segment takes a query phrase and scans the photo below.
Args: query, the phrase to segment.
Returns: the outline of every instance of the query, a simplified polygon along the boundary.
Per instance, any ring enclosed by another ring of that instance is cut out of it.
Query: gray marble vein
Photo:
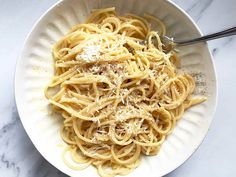
[[[1,154],[3,155],[0,155],[0,159],[1,167],[4,167],[8,169],[12,170],[15,175],[14,176],[18,177],[20,174],[20,167],[15,164],[15,162],[9,161],[10,160],[6,159],[5,154]]]
[[[46,9],[58,0],[44,0],[40,1],[36,0],[0,0],[0,65],[2,66],[0,72],[0,115],[0,177],[67,177],[65,175],[50,164],[41,156],[32,143],[26,133],[20,121],[14,101],[14,91],[13,87],[15,64],[17,58],[20,52],[25,37],[34,23]],[[234,138],[236,120],[234,114],[236,94],[235,90],[236,86],[236,73],[235,69],[236,65],[236,36],[209,42],[209,47],[213,54],[218,76],[219,86],[219,101],[214,121],[208,134],[203,143],[193,156],[189,160],[176,170],[165,177],[209,177],[207,176],[221,177],[236,176],[235,160],[236,158],[236,138]],[[228,27],[236,26],[236,0],[172,0],[185,10],[197,23],[205,35]]]
[[[231,36],[231,37],[226,38],[226,40],[223,40],[225,41],[221,43],[221,45],[216,47],[212,49],[212,55],[215,56],[216,56],[216,55],[219,51],[223,49],[229,45],[232,45],[230,44],[236,40],[236,37],[235,36]]]
[[[198,21],[204,14],[204,13],[209,7],[213,2],[213,0],[200,0],[198,1],[188,8],[186,10],[187,13],[190,14],[193,19],[197,22],[198,22]]]

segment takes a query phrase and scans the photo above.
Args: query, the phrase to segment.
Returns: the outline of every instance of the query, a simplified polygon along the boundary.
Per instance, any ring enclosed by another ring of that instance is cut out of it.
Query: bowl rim
[[[63,2],[68,0],[59,0],[53,4],[36,20],[26,36],[24,41],[21,47],[19,54],[15,63],[14,84],[14,97],[17,111],[23,127],[27,135],[34,146],[43,158],[50,164],[61,172],[65,174],[70,176],[71,175],[64,170],[60,168],[58,165],[53,163],[40,149],[37,145],[37,144],[33,139],[26,125],[25,121],[20,117],[23,117],[22,111],[19,109],[20,99],[19,91],[17,84],[18,77],[17,74],[19,71],[19,66],[20,60],[22,60],[25,47],[30,37],[42,19],[52,10],[58,6],[63,4]],[[213,75],[215,82],[215,93],[214,100],[215,98],[215,103],[212,109],[212,112],[210,116],[211,118],[209,122],[209,126],[204,136],[192,153],[187,157],[184,160],[184,161],[175,167],[171,169],[167,170],[163,172],[162,176],[166,175],[175,170],[184,164],[198,149],[205,139],[208,133],[213,121],[218,103],[218,85],[216,69],[212,53],[211,53],[209,48],[207,42],[202,42],[202,43],[207,50],[209,54],[209,56],[213,71]],[[174,2],[170,0],[167,0],[163,2],[166,3],[170,6],[171,6],[183,14],[192,24],[196,30],[199,36],[200,36],[204,35],[196,23],[188,13],[184,11],[181,7]]]

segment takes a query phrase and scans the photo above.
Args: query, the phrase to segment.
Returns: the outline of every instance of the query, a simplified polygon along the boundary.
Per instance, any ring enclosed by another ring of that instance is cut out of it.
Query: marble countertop
[[[23,44],[24,39],[34,23],[56,0],[0,0],[0,64],[1,68],[0,73],[0,112],[1,116],[0,121],[0,176],[5,177],[67,177],[51,165],[45,160],[34,147],[21,124],[16,108],[14,100],[14,76],[15,64]],[[209,42],[209,47],[214,57],[218,79],[218,84],[219,96],[217,110],[211,127],[204,141],[200,147],[189,160],[176,170],[165,177],[209,177],[207,176],[221,177],[236,176],[235,160],[236,158],[236,138],[234,137],[235,131],[236,119],[234,114],[236,95],[236,38],[235,36]],[[189,14],[197,23],[204,34],[210,33],[216,31],[229,27],[236,26],[236,0],[173,0]]]

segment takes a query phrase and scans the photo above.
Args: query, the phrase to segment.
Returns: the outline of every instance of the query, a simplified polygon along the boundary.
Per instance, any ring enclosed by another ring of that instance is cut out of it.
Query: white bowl
[[[64,146],[58,146],[64,144],[59,134],[60,120],[56,118],[48,109],[48,102],[44,95],[44,89],[53,75],[53,59],[51,53],[52,44],[63,36],[74,25],[83,22],[89,14],[91,9],[115,6],[117,11],[122,14],[127,12],[142,15],[146,12],[160,18],[166,24],[168,35],[180,39],[200,36],[201,32],[196,25],[187,14],[176,5],[171,2],[162,0],[78,0],[62,0],[57,3],[46,12],[38,21],[27,38],[25,44],[21,57],[17,64],[15,76],[15,97],[18,110],[21,120],[26,131],[35,146],[45,159],[61,171],[70,176],[97,176],[95,168],[90,167],[82,171],[76,171],[67,167],[62,160],[61,156]],[[215,72],[211,55],[205,42],[200,44],[180,48],[180,55],[183,70],[195,74],[197,81],[197,93],[204,94],[208,97],[207,101],[188,110],[183,117],[178,123],[174,131],[167,139],[163,145],[160,152],[157,156],[143,158],[140,166],[127,176],[143,176],[146,174],[151,177],[163,176],[181,165],[197,148],[200,145],[208,130],[215,111],[217,91]]]

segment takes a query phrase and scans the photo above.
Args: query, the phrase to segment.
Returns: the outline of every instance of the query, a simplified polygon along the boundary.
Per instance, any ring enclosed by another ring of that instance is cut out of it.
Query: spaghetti
[[[99,175],[108,177],[118,175],[126,175],[139,165],[142,154],[149,156],[157,154],[166,137],[172,132],[177,120],[181,118],[186,109],[205,100],[205,97],[197,98],[192,98],[195,82],[191,76],[177,70],[178,60],[174,51],[166,53],[160,39],[159,35],[165,35],[166,31],[164,24],[159,20],[147,14],[144,18],[133,15],[117,16],[113,7],[106,9],[94,10],[85,23],[76,25],[60,40],[54,45],[53,54],[55,61],[55,75],[45,90],[45,94],[53,108],[57,112],[64,118],[61,133],[63,139],[68,145],[63,156],[70,152],[73,163],[64,158],[65,164],[74,169],[83,169],[91,165],[96,167]],[[155,22],[158,29],[158,33],[150,29],[150,22]]]

